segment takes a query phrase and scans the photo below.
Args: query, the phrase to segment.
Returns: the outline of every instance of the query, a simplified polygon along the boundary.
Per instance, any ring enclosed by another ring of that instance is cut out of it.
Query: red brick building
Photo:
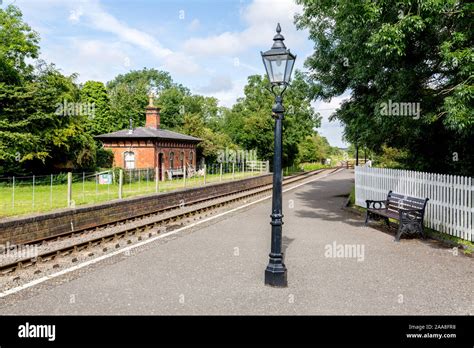
[[[160,128],[160,108],[153,105],[153,99],[150,97],[150,103],[146,109],[146,122],[145,127],[133,128],[96,136],[96,139],[102,141],[104,148],[112,150],[114,154],[114,167],[120,167],[128,169],[137,168],[159,168],[159,177],[163,178],[165,172],[171,169],[181,169],[186,166],[196,168],[196,146],[201,140],[197,138]]]

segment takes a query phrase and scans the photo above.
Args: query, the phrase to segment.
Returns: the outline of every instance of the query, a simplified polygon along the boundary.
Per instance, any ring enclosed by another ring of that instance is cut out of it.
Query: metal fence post
[[[119,171],[119,199],[122,199],[123,197],[123,171],[121,168]]]
[[[159,191],[159,168],[157,165],[155,168],[155,192],[158,193]]]
[[[68,172],[67,177],[67,207],[71,207],[72,195],[72,173],[70,172]]]
[[[236,163],[232,162],[232,180],[236,179],[235,178],[235,164]]]
[[[82,188],[83,203],[84,202],[85,204],[85,172],[83,172]]]
[[[13,175],[12,191],[12,209],[14,213],[15,205],[15,178]]]
[[[204,168],[203,166],[204,172],[204,185],[206,185],[206,177],[207,167],[205,163],[204,164]]]
[[[146,190],[148,193],[149,179],[149,168],[147,168],[146,171],[146,181],[147,179],[146,184]]]
[[[53,199],[53,174],[51,174],[50,181],[50,206],[52,209],[53,203],[52,205]]]
[[[34,209],[35,205],[35,175],[33,175],[32,190],[32,206]]]
[[[186,187],[186,166],[184,166],[183,169],[183,175],[184,187]]]
[[[220,181],[222,181],[222,172],[223,166],[221,161],[220,166]]]

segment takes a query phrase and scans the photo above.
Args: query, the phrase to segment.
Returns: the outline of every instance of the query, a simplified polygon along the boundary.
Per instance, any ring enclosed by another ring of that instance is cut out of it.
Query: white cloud
[[[59,66],[63,72],[68,75],[76,72],[79,73],[79,82],[84,82],[88,80],[96,80],[105,82],[113,78],[118,74],[128,71],[133,61],[126,53],[131,48],[119,42],[106,42],[99,40],[93,40],[74,38],[70,38],[59,44],[50,46],[42,52],[42,58],[48,61],[56,62],[58,61],[62,62]]]
[[[199,71],[199,66],[191,56],[183,54],[179,52],[175,52],[170,49],[165,47],[151,35],[141,30],[132,27],[108,13],[101,7],[99,2],[94,0],[83,0],[71,11],[70,20],[77,22],[80,20],[83,24],[98,30],[115,35],[119,41],[144,50],[150,53],[161,61],[163,69],[169,70],[170,72],[178,74],[193,74]]]
[[[212,77],[207,85],[199,88],[198,87],[198,91],[202,93],[212,93],[228,91],[232,89],[233,87],[233,83],[231,79],[227,76],[221,76],[216,76]]]
[[[270,38],[275,34],[276,25],[279,21],[282,27],[282,33],[285,37],[286,41],[291,43],[292,47],[300,45],[303,42],[302,37],[302,32],[297,33],[293,20],[294,14],[301,10],[301,6],[297,5],[293,0],[255,0],[250,4],[241,10],[241,17],[248,27],[244,30],[239,32],[225,32],[220,34],[202,38],[191,38],[184,42],[183,47],[186,52],[191,52],[197,55],[235,55],[241,53],[249,48],[258,46],[263,50],[270,48],[272,43]]]
[[[82,15],[83,15],[83,11],[81,7],[77,8],[79,9],[72,10],[71,9],[70,14],[68,18],[71,22],[76,23],[78,23],[79,22]]]
[[[231,107],[235,103],[238,98],[244,95],[244,87],[247,83],[247,79],[233,79],[232,82],[232,88],[227,90],[216,91],[210,92],[205,92],[201,91],[199,87],[197,88],[192,88],[193,92],[197,92],[205,96],[213,97],[218,99],[220,106]]]

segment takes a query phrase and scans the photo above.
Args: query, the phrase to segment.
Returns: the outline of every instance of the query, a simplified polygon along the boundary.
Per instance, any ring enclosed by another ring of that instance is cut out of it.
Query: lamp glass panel
[[[291,57],[290,56],[286,63],[286,68],[284,80],[288,84],[291,78],[291,75],[295,61],[296,60]]]
[[[272,55],[264,56],[264,60],[268,76],[271,83],[283,83],[285,78],[285,72],[287,64],[286,60],[288,59],[288,54],[282,54],[280,55]]]

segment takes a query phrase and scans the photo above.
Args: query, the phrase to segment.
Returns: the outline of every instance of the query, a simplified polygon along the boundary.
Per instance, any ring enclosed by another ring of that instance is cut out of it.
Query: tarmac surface
[[[270,199],[229,214],[213,221],[159,240],[127,255],[119,255],[0,299],[0,313],[25,315],[50,314],[79,315],[91,314],[120,315],[186,314],[327,315],[411,314],[416,315],[474,314],[474,259],[460,254],[431,242],[405,238],[399,243],[394,242],[394,231],[387,233],[371,227],[364,227],[364,218],[342,209],[353,184],[353,172],[347,169],[283,193],[285,263],[288,269],[288,288],[268,288],[263,282],[270,246]]]

